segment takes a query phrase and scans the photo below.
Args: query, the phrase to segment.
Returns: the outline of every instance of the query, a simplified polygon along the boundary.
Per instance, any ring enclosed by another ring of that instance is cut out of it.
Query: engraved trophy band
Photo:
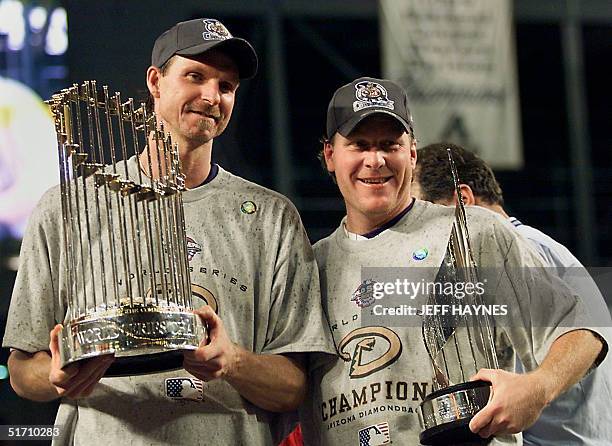
[[[133,305],[126,304],[114,309],[92,313],[70,322],[61,332],[60,352],[63,365],[76,361],[106,354],[114,354],[116,359],[105,376],[133,375],[180,368],[183,360],[181,349],[191,350],[197,347],[204,334],[204,330],[197,316],[180,308],[161,305]]]
[[[425,429],[422,438],[428,444],[438,444],[485,443],[489,440],[476,438],[469,430],[469,423],[474,415],[487,404],[490,393],[490,383],[482,381],[472,381],[459,384],[433,392],[426,397],[421,404],[422,421]]]

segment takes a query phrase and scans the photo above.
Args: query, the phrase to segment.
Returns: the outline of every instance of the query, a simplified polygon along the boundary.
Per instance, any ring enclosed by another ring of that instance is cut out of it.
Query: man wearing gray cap
[[[196,311],[208,329],[208,337],[197,350],[184,353],[184,369],[138,376],[102,378],[113,358],[97,358],[59,368],[58,331],[64,315],[56,313],[53,290],[60,280],[55,263],[61,249],[58,232],[61,225],[58,190],[51,190],[32,217],[24,244],[3,345],[13,349],[9,362],[12,385],[20,396],[41,401],[63,398],[55,423],[62,426],[62,436],[54,441],[72,444],[247,444],[268,445],[283,439],[277,413],[295,409],[304,397],[306,379],[301,356],[308,352],[334,352],[321,311],[318,273],[310,245],[296,210],[285,197],[229,173],[211,161],[213,140],[227,128],[240,80],[255,76],[258,57],[248,41],[233,37],[222,23],[214,19],[198,19],[179,23],[156,39],[151,64],[147,71],[147,83],[156,115],[177,144],[188,190],[183,193],[190,270]],[[147,170],[146,152],[128,161],[131,173],[140,170],[154,178],[160,173]]]
[[[306,445],[416,445],[420,442],[419,404],[432,390],[432,365],[424,343],[420,315],[410,319],[399,313],[376,318],[381,296],[374,293],[380,283],[363,268],[404,268],[435,284],[437,273],[444,259],[454,218],[454,209],[414,199],[410,190],[417,156],[415,135],[406,92],[396,83],[383,79],[359,78],[337,90],[329,103],[326,130],[321,159],[343,196],[347,214],[333,234],[317,243],[314,248],[320,272],[323,304],[339,354],[335,361],[311,361],[309,400],[303,405],[302,426]],[[582,305],[564,284],[537,269],[543,265],[536,253],[500,219],[486,210],[467,208],[470,241],[476,265],[500,271],[486,288],[495,290],[495,300],[504,304],[513,318],[510,324],[497,327],[495,343],[508,339],[530,373],[520,375],[504,370],[482,369],[472,378],[492,383],[492,395],[488,404],[469,422],[469,429],[483,438],[493,437],[496,444],[519,444],[516,434],[534,422],[546,404],[562,393],[605,357],[607,346],[594,331],[583,329]],[[548,303],[554,295],[554,309],[538,307],[537,297]],[[464,443],[466,439],[455,436],[450,444]],[[389,269],[386,277],[397,273]]]

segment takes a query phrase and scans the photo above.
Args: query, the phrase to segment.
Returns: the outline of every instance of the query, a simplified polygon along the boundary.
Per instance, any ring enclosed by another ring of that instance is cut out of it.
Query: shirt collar
[[[387,222],[378,228],[365,234],[358,234],[350,232],[346,227],[346,225],[344,222],[343,227],[344,231],[347,237],[352,240],[365,240],[370,239],[375,237],[384,231],[396,225],[413,207],[415,202],[415,198],[413,197],[410,203],[404,210]]]

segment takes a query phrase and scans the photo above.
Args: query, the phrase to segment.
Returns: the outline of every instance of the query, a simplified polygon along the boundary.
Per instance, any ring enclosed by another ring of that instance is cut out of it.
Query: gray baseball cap
[[[361,77],[339,88],[334,94],[329,104],[327,114],[326,137],[330,138],[337,132],[346,138],[351,132],[363,119],[374,114],[386,114],[391,116],[401,123],[409,134],[413,134],[413,121],[408,104],[408,98],[406,90],[393,81],[368,77]]]
[[[249,42],[244,39],[233,37],[226,27],[218,19],[204,18],[186,21],[178,23],[158,37],[153,47],[151,64],[159,68],[174,55],[180,55],[191,56],[201,54],[213,48],[220,50],[233,59],[238,68],[240,79],[248,79],[254,77],[257,71],[258,63],[256,52]]]

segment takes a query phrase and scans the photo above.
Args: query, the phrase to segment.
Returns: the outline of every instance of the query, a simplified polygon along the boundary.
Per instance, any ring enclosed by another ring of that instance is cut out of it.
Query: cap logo
[[[225,40],[231,38],[232,36],[225,26],[222,23],[215,19],[204,19],[203,21],[205,29],[205,32],[201,33],[204,40]]]
[[[389,100],[387,96],[387,90],[381,85],[375,82],[367,81],[362,81],[355,85],[356,92],[355,94],[357,100],[353,102],[353,111],[357,112],[363,109],[373,107],[381,107],[394,110],[394,101]]]

